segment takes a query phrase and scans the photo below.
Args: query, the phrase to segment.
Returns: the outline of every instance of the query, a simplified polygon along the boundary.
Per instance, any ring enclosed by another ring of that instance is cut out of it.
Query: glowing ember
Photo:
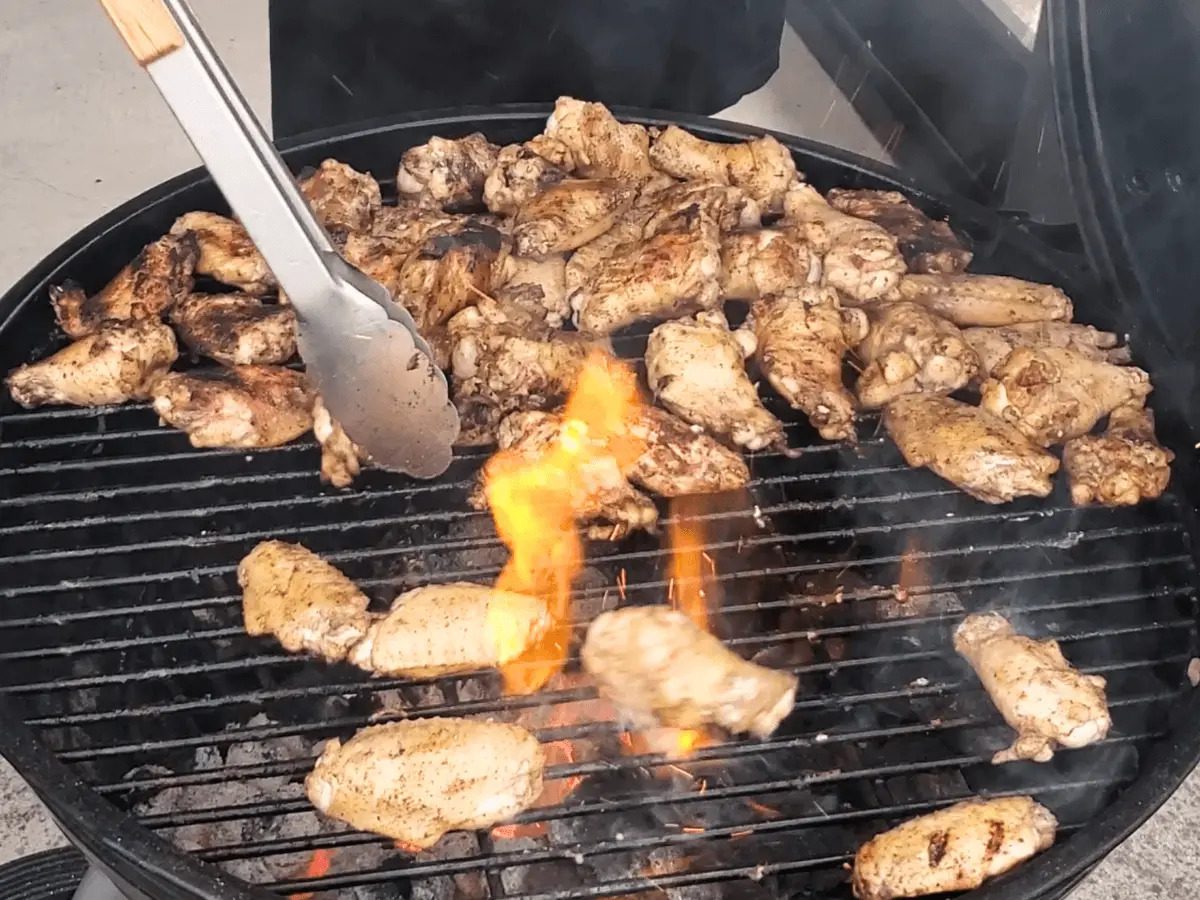
[[[515,660],[502,667],[507,693],[522,694],[536,692],[564,665],[570,637],[569,601],[572,582],[582,568],[583,550],[575,519],[576,498],[587,489],[588,470],[612,457],[624,469],[641,453],[642,447],[627,431],[640,405],[634,373],[599,352],[588,359],[564,411],[564,421],[558,437],[538,458],[532,460],[514,451],[500,451],[486,464],[483,487],[500,536],[512,554],[495,584],[498,588],[544,597],[554,622],[540,641]],[[496,623],[499,639],[505,640],[505,624]]]
[[[898,603],[906,603],[909,599],[909,591],[914,588],[926,587],[929,583],[925,562],[921,554],[920,548],[914,538],[910,536],[907,541],[899,565],[898,581],[892,591]]]
[[[314,850],[310,859],[303,872],[301,877],[306,879],[323,877],[330,871],[332,859],[332,853],[329,849],[319,848]],[[311,900],[315,894],[310,892],[293,895],[296,900]]]
[[[393,843],[396,849],[411,855],[416,855],[424,852],[424,848],[418,845],[398,840]]]

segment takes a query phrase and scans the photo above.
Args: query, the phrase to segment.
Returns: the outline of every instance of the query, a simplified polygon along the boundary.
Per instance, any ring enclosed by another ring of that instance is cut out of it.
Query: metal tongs
[[[376,464],[425,479],[445,472],[459,428],[458,414],[449,400],[445,377],[432,360],[430,350],[407,311],[393,300],[386,288],[343,261],[312,212],[291,175],[212,48],[185,0],[100,0],[103,7],[140,65],[147,71],[294,306],[299,323],[299,347],[309,373],[332,416]]]

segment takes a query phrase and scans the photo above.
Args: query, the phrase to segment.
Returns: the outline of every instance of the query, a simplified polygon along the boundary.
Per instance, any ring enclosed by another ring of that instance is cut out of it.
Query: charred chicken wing
[[[1105,698],[1105,678],[1081,673],[1069,664],[1055,640],[1039,641],[1017,634],[1005,617],[992,613],[967,616],[954,633],[954,649],[971,664],[1003,718],[1019,733],[1012,746],[993,755],[993,764],[1017,760],[1050,761],[1056,747],[1079,748],[1103,739],[1109,731],[1111,720]]]
[[[296,354],[297,330],[295,313],[290,306],[264,304],[261,300],[246,294],[192,294],[174,307],[170,317],[184,343],[196,353],[229,365],[260,365],[283,364]]]
[[[18,367],[8,375],[7,384],[14,400],[27,409],[47,404],[66,404],[80,406],[94,406],[146,399],[153,384],[167,372],[178,356],[176,341],[171,329],[157,320],[145,319],[125,323],[112,322],[43,360]]]
[[[1100,331],[1092,326],[1062,322],[1045,321],[998,327],[976,327],[963,329],[963,336],[971,343],[979,357],[983,375],[991,375],[1016,347],[1055,347],[1068,349],[1093,361],[1127,365],[1131,360],[1129,347],[1118,346],[1119,338],[1113,333]]]
[[[640,184],[655,174],[649,155],[649,134],[643,126],[631,123],[619,123],[604,104],[584,101],[560,96],[546,126],[545,135],[558,141],[570,149],[574,171],[585,178],[616,178]]]
[[[800,288],[820,278],[820,259],[813,254],[810,245],[791,229],[761,228],[747,231],[736,231],[723,236],[721,249],[722,263],[722,297],[751,300]]]
[[[381,206],[381,190],[374,177],[333,159],[325,159],[315,171],[300,180],[300,189],[308,200],[318,220],[333,233],[362,232],[369,230]]]
[[[462,718],[427,718],[371,726],[359,731],[344,745],[337,739],[329,741],[305,783],[307,796],[318,810],[355,828],[378,833],[414,848],[430,848],[449,830],[486,828],[529,808],[542,792],[544,755],[535,737],[520,726]]]
[[[650,158],[655,166],[674,177],[686,180],[706,179],[742,188],[768,212],[780,212],[785,194],[798,175],[792,155],[779,141],[769,135],[743,142],[721,143],[704,140],[673,124],[657,134],[650,149]]]
[[[198,211],[184,214],[172,225],[171,234],[179,236],[191,234],[197,242],[199,254],[195,267],[196,274],[208,276],[222,283],[256,296],[270,293],[276,289],[278,283],[243,226],[237,221],[209,212]]]
[[[741,455],[665,411],[649,406],[641,408],[630,430],[642,450],[626,472],[631,481],[661,496],[668,497],[725,492],[744,487],[749,481],[749,470]]]
[[[496,164],[500,148],[489,142],[483,134],[477,132],[458,139],[448,139],[434,136],[425,144],[411,148],[403,154],[397,174],[397,189],[403,195],[426,199],[434,205],[452,211],[473,209],[480,206],[485,180]]]
[[[1170,478],[1170,466],[1175,454],[1160,445],[1156,438],[1153,415],[1150,410],[1136,404],[1126,404],[1111,412],[1107,429],[1103,435],[1079,437],[1067,442],[1064,448],[1063,460],[1069,479],[1072,500],[1079,505],[1097,503],[1110,506],[1136,505],[1144,500],[1158,498],[1165,490]]]
[[[857,350],[865,365],[857,384],[858,398],[864,408],[879,408],[901,395],[912,393],[949,394],[962,388],[979,373],[979,360],[974,350],[956,326],[922,306],[907,302],[885,304],[871,313],[871,330]]]
[[[965,272],[972,258],[972,253],[966,249],[946,222],[931,219],[910,203],[902,193],[891,191],[841,189],[835,188],[826,195],[830,205],[841,212],[874,222],[896,237],[909,270],[915,273],[950,274]]]
[[[896,298],[919,303],[959,326],[1006,326],[1015,324],[1051,321],[1069,322],[1074,312],[1070,299],[1058,288],[1005,276],[965,274],[917,274],[906,276],[900,280],[895,293]]]
[[[574,250],[609,230],[634,202],[638,190],[634,185],[614,179],[568,179],[551,186],[532,197],[517,210],[513,232],[514,250],[518,256],[542,257]]]

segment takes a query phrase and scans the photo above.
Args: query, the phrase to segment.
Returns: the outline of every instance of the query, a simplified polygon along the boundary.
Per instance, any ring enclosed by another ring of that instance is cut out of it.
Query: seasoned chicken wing
[[[598,267],[620,250],[641,242],[646,235],[648,223],[665,208],[660,199],[665,191],[676,183],[667,176],[643,184],[633,205],[618,218],[610,230],[577,249],[566,262],[565,279],[569,297],[587,284]],[[680,211],[676,206],[670,205],[672,217]]]
[[[558,140],[570,150],[574,169],[577,174],[587,178],[608,177],[639,183],[644,182],[655,174],[649,155],[649,134],[642,125],[619,123],[604,104],[582,101],[568,97],[559,97],[546,125],[545,136]]]
[[[173,307],[170,317],[184,343],[193,351],[228,365],[283,364],[296,354],[297,334],[296,316],[290,306],[264,304],[261,300],[246,294],[192,294]]]
[[[893,191],[863,190],[834,188],[826,197],[832,207],[847,214],[874,222],[897,238],[901,252],[910,271],[917,273],[950,274],[964,272],[970,264],[973,255],[963,244],[945,221],[931,219],[913,205],[903,194]]]
[[[71,282],[50,288],[50,297],[58,324],[70,338],[80,338],[97,331],[105,322],[157,319],[191,291],[199,251],[196,239],[188,234],[166,236],[148,245],[98,293],[88,297],[81,287]]]
[[[530,199],[517,210],[513,232],[514,252],[520,256],[539,257],[571,251],[589,242],[610,229],[635,201],[637,186],[615,179],[567,179],[548,187]]]
[[[112,322],[102,326],[98,331],[78,340],[47,358],[14,369],[5,379],[13,399],[26,409],[47,404],[66,404],[80,406],[94,406],[146,399],[152,385],[168,371],[178,355],[175,337],[170,328],[154,318],[125,322]]]
[[[566,261],[563,255],[552,255],[539,259],[506,255],[494,283],[494,296],[511,320],[543,325],[560,329],[570,316],[570,306],[567,296],[565,273]]]
[[[1069,321],[1074,313],[1072,303],[1059,288],[1004,276],[965,274],[950,275],[916,274],[899,279],[895,298],[920,303],[959,326],[999,326],[1048,321]]]
[[[646,184],[639,195],[640,201],[653,211],[644,224],[641,237],[649,238],[672,227],[680,220],[698,213],[717,224],[722,233],[740,229],[753,229],[761,226],[761,206],[742,189],[712,181],[694,181],[678,183],[656,180]]]
[[[363,232],[369,230],[381,206],[380,186],[372,175],[358,171],[346,164],[333,159],[325,159],[315,171],[300,179],[299,187],[308,200],[318,220],[332,233]]]
[[[390,677],[431,677],[499,666],[518,658],[544,634],[552,621],[544,600],[469,582],[425,586],[405,592],[395,600],[389,612],[373,622],[365,637],[350,651],[350,662],[374,674]]]
[[[974,889],[1053,845],[1059,824],[1051,812],[1026,795],[988,799],[973,799],[912,819],[871,839],[856,852],[851,886],[857,900],[890,900]]]
[[[1069,478],[1072,500],[1079,505],[1098,503],[1111,506],[1133,505],[1161,496],[1170,480],[1170,466],[1175,457],[1172,451],[1161,446],[1156,438],[1153,413],[1138,404],[1128,404],[1115,409],[1110,415],[1107,430],[1103,435],[1078,437],[1067,442],[1063,454],[1063,462]]]
[[[1088,433],[1106,415],[1120,405],[1143,400],[1152,390],[1148,374],[1139,368],[1094,361],[1067,349],[1051,347],[1038,348],[1018,347],[995,370],[981,388],[981,407],[1016,427],[1032,441],[1043,446],[1050,446]]]
[[[312,412],[314,435],[321,448],[321,480],[337,488],[347,488],[361,471],[362,464],[369,461],[369,456],[350,439],[337,420],[333,419],[319,394],[314,400]]]
[[[195,267],[196,274],[207,276],[245,292],[257,296],[269,293],[276,289],[277,283],[266,262],[242,225],[235,220],[209,212],[197,211],[185,214],[175,221],[170,233],[177,236],[192,235],[197,242],[199,254]]]
[[[885,305],[872,311],[870,332],[857,349],[865,365],[857,383],[859,402],[867,409],[879,408],[899,396],[910,393],[949,394],[962,388],[979,373],[979,360],[974,350],[955,325],[918,304],[899,302]]]
[[[855,440],[854,426],[855,402],[842,380],[842,361],[846,352],[867,334],[867,315],[859,309],[842,309],[837,291],[827,287],[809,286],[760,299],[753,304],[746,325],[756,336],[756,354],[759,367],[768,381],[793,408],[803,411],[825,440]]]
[[[662,324],[653,331],[648,341],[645,358],[649,387],[659,401],[677,415],[715,435],[728,438],[736,445],[755,451],[784,443],[783,424],[766,410],[744,368],[744,357],[754,350],[754,334],[743,330],[734,335],[721,311],[714,310]]]
[[[567,178],[574,165],[570,149],[556,139],[541,135],[523,144],[511,144],[500,149],[494,166],[488,174],[484,183],[482,196],[487,208],[495,214],[511,216],[538,193]]]
[[[188,433],[193,447],[275,447],[299,437],[312,427],[312,399],[303,373],[276,366],[236,366],[183,373],[174,372],[165,375],[153,386],[151,394],[155,411],[167,423]]]
[[[656,135],[650,149],[650,158],[655,166],[674,177],[686,180],[706,179],[742,188],[768,212],[779,212],[782,208],[783,196],[798,176],[794,160],[789,150],[770,135],[742,142],[720,143],[704,140],[672,124]]]
[[[840,290],[859,302],[866,302],[885,296],[895,289],[906,267],[895,238],[877,224],[835,210],[811,185],[795,184],[786,194],[784,200],[785,224],[798,229],[822,258],[822,275],[824,283]]]
[[[1119,338],[1113,333],[1100,331],[1092,326],[1063,322],[1045,321],[997,327],[976,327],[963,329],[963,335],[972,345],[979,357],[983,375],[990,375],[1016,347],[1056,347],[1069,349],[1093,361],[1126,364],[1132,360],[1128,346],[1118,346]]]
[[[885,407],[883,418],[885,426],[910,466],[926,467],[978,499],[990,503],[1008,502],[1018,496],[1048,496],[1052,489],[1051,476],[1060,468],[1058,459],[1029,441],[1015,426],[981,409],[946,397],[916,394],[902,396]]]
[[[494,280],[503,267],[507,253],[505,236],[496,221],[488,216],[457,217],[449,226],[435,228],[428,232],[414,254],[408,258],[399,272],[397,298],[409,311],[423,332],[442,326],[458,311],[477,302],[481,295],[491,295]]]
[[[664,726],[695,729],[714,724],[735,733],[748,732],[762,739],[770,735],[793,709],[797,684],[796,676],[745,661],[681,612],[662,606],[626,607],[601,614],[590,624],[581,653],[582,665],[596,681],[598,689],[637,728]]]
[[[253,636],[269,635],[275,637],[287,651],[318,654],[330,662],[340,662],[366,634],[373,616],[367,611],[369,600],[343,573],[301,545],[272,540],[259,543],[241,562],[238,568],[238,582],[243,592],[243,615],[247,632]]]
[[[434,136],[425,144],[411,148],[403,154],[397,174],[397,189],[401,194],[428,199],[432,204],[447,210],[456,211],[477,208],[481,202],[485,180],[496,164],[500,148],[489,142],[483,134],[476,132],[456,140]]]
[[[782,293],[821,280],[820,259],[813,254],[810,245],[791,229],[762,228],[751,230],[736,231],[723,236],[721,249],[722,263],[721,291],[724,298],[755,300],[763,296]]]
[[[1112,724],[1105,697],[1105,679],[1097,675],[1084,675],[1069,664],[1055,639],[1039,641],[1017,634],[1009,622],[997,613],[969,615],[954,632],[954,649],[970,663],[999,712],[1019,734],[1012,746],[993,755],[994,764],[1017,760],[1050,761],[1057,746],[1076,749],[1104,739]]]
[[[750,481],[749,469],[740,454],[667,412],[653,407],[643,406],[629,428],[642,451],[626,470],[627,476],[636,484],[661,496],[667,497],[724,492],[744,487]]]
[[[375,832],[414,848],[430,848],[449,830],[486,828],[529,808],[542,792],[545,761],[542,749],[533,735],[516,725],[462,718],[426,718],[375,725],[361,730],[343,745],[339,740],[329,740],[305,784],[307,796],[318,810],[357,829]]]

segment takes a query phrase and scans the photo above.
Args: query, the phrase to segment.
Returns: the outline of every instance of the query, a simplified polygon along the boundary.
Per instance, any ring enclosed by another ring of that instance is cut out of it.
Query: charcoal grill
[[[1200,708],[1185,672],[1198,649],[1192,434],[1182,385],[1156,379],[1161,434],[1179,455],[1169,494],[1133,510],[1074,509],[1062,486],[1050,498],[992,507],[971,500],[928,473],[907,469],[871,415],[862,418],[858,448],[826,444],[776,402],[800,459],[756,455],[749,504],[720,503],[695,515],[706,522],[714,628],[739,652],[796,670],[802,683],[796,711],[769,741],[736,740],[703,747],[683,761],[621,746],[616,728],[586,703],[592,691],[579,679],[532,698],[503,699],[496,678],[485,674],[418,682],[383,679],[289,654],[242,631],[235,566],[257,540],[299,540],[345,570],[380,603],[418,583],[495,577],[505,557],[487,516],[468,509],[466,491],[488,450],[461,451],[443,479],[425,484],[371,471],[345,493],[318,484],[318,452],[310,441],[262,452],[194,450],[145,406],[19,411],[5,397],[0,412],[0,692],[6,719],[0,749],[35,788],[72,840],[134,897],[250,897],[330,891],[342,896],[566,898],[612,896],[849,897],[844,866],[861,840],[892,823],[975,794],[1032,793],[1061,818],[1057,846],[972,897],[1033,897],[1060,893],[1152,812],[1193,766],[1200,750]],[[415,856],[371,835],[316,822],[299,786],[320,741],[379,720],[446,714],[535,715],[541,740],[572,743],[547,774],[576,788],[559,802],[518,816],[522,831],[452,835],[435,852]],[[1011,736],[950,645],[949,634],[966,611],[999,608],[1039,635],[1057,637],[1075,663],[1108,679],[1115,726],[1107,741],[1044,764],[988,764]],[[900,188],[934,215],[947,216],[974,244],[976,268],[1060,284],[1076,299],[1079,319],[1132,334],[1137,361],[1153,370],[1162,335],[1097,285],[1077,258],[1048,247],[1020,221],[960,201],[931,197],[897,173],[842,152],[781,135],[815,185]],[[0,361],[5,369],[58,347],[45,288],[69,275],[93,290],[187,209],[223,209],[219,193],[195,171],[145,194],[70,240],[0,301]],[[539,130],[548,109],[521,107],[406,120],[304,140],[284,154],[296,170],[331,156],[384,176],[407,146],[481,129],[498,143],[524,139]],[[663,602],[672,586],[659,540],[641,536],[616,546],[592,546],[575,604],[582,615],[619,602]],[[750,132],[712,119],[670,117],[708,139],[739,139]],[[621,355],[640,359],[644,331],[617,340]],[[663,125],[663,117],[626,111],[624,118]]]

